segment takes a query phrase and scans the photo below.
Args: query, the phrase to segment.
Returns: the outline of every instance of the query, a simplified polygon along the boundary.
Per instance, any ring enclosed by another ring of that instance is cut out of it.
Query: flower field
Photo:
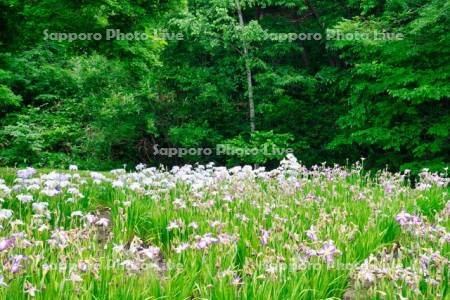
[[[348,168],[320,166],[307,169],[289,155],[277,169],[268,171],[247,166],[228,169],[211,164],[157,169],[138,165],[133,173],[120,169],[104,173],[80,171],[73,165],[68,170],[0,169],[0,299],[327,299],[449,299],[450,203],[447,174],[434,174],[424,170],[416,182],[411,182],[408,174],[381,172],[372,175],[365,173],[361,162]]]

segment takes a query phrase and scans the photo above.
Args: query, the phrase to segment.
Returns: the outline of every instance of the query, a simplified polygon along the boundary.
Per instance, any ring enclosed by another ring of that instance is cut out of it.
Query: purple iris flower
[[[17,176],[20,178],[27,178],[32,177],[35,173],[36,175],[36,170],[34,168],[28,167],[28,168],[17,171]]]
[[[12,247],[15,241],[15,239],[13,238],[9,239],[5,239],[0,241],[0,251],[2,251],[6,250],[11,247]]]

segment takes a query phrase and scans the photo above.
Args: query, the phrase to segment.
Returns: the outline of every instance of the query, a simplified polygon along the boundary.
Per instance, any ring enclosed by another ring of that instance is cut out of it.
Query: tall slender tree
[[[255,131],[255,109],[253,91],[252,73],[250,64],[249,55],[249,51],[248,46],[245,40],[243,40],[243,56],[245,63],[246,74],[247,80],[247,87],[248,101],[249,111],[250,129],[253,134]],[[235,0],[236,8],[239,20],[239,25],[241,29],[244,28],[245,24],[241,7],[240,0]]]

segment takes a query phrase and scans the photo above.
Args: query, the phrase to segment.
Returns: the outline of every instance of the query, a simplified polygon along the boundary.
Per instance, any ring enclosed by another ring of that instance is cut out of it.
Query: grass
[[[0,252],[0,285],[0,299],[209,299],[398,299],[403,296],[412,299],[448,299],[449,218],[448,179],[435,174],[423,173],[420,182],[430,184],[418,189],[411,187],[403,175],[380,172],[375,176],[366,175],[359,164],[349,169],[320,167],[308,171],[291,156],[276,171],[266,172],[243,169],[236,171],[201,166],[195,169],[186,167],[171,172],[151,169],[130,173],[118,171],[93,175],[89,172],[42,170],[26,179],[17,180],[16,169],[0,169],[0,176],[10,191],[0,188],[1,210],[14,212],[10,218],[0,217],[1,230],[0,241],[13,241],[12,245]],[[21,203],[21,195],[30,195],[34,198],[28,203]],[[32,204],[46,202],[49,206],[37,210]],[[45,187],[58,193],[52,196],[44,195]],[[405,222],[397,216],[402,212],[408,212]]]

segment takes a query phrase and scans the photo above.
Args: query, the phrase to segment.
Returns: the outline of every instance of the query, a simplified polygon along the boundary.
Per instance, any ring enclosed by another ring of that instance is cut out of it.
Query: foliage
[[[365,157],[369,168],[411,169],[416,173],[425,167],[440,170],[449,163],[449,118],[450,71],[449,2],[444,0],[407,0],[380,2],[368,0],[318,1],[239,0],[244,14],[244,26],[240,26],[235,1],[209,0],[81,1],[47,0],[32,4],[23,0],[1,0],[0,8],[0,163],[7,165],[64,165],[65,161],[76,160],[81,166],[100,169],[145,161],[152,164],[178,164],[184,162],[204,162],[211,159],[220,164],[251,163],[270,165],[275,157],[264,156],[250,157],[218,155],[207,157],[180,157],[175,160],[152,155],[153,147],[214,147],[228,142],[245,147],[263,145],[270,136],[257,142],[250,135],[246,61],[251,71],[254,90],[256,137],[272,132],[274,137],[293,137],[283,141],[271,141],[291,148],[306,165],[321,163],[343,163]],[[92,40],[58,41],[44,38],[44,32],[104,33],[109,29],[117,29],[124,33],[145,32],[149,40]],[[287,39],[291,33],[319,33],[322,39]],[[334,34],[365,34],[366,38],[349,40],[330,38]],[[403,39],[378,39],[374,31],[401,34]],[[182,34],[182,40],[154,36],[155,32]]]
[[[292,300],[315,299],[380,299],[380,295],[413,299],[449,299],[449,257],[450,203],[448,197],[448,174],[423,172],[413,188],[408,180],[408,174],[380,171],[373,177],[365,174],[359,162],[349,168],[318,166],[308,169],[289,154],[275,170],[253,169],[249,166],[226,168],[212,164],[176,166],[171,169],[136,166],[137,171],[127,172],[123,168],[101,173],[78,170],[73,164],[66,170],[0,168],[0,262],[0,299],[180,299],[285,299]],[[274,134],[266,133],[258,138],[263,139]]]
[[[248,142],[242,135],[225,141],[223,146],[230,154],[231,157],[230,162],[241,161],[251,164],[266,164],[270,161],[278,161],[285,157],[292,143],[293,137],[291,134],[275,134],[271,131],[266,132],[258,131],[251,134]]]
[[[449,24],[450,4],[446,1],[419,1],[405,4],[401,11],[394,5],[388,6],[380,16],[367,20],[357,18],[340,22],[335,28],[341,32],[379,30],[385,28],[392,32],[404,33],[405,39],[393,41],[377,40],[355,42],[341,41],[337,42],[332,46],[343,50],[342,55],[351,66],[351,70],[347,74],[349,85],[348,102],[350,107],[349,112],[339,118],[338,123],[344,130],[330,145],[334,147],[349,144],[360,145],[376,165],[388,164],[395,167],[405,167],[420,161],[420,166],[428,165],[440,170],[448,162],[450,117],[448,103],[450,95],[450,58],[448,46],[450,42],[450,35],[444,24]]]

